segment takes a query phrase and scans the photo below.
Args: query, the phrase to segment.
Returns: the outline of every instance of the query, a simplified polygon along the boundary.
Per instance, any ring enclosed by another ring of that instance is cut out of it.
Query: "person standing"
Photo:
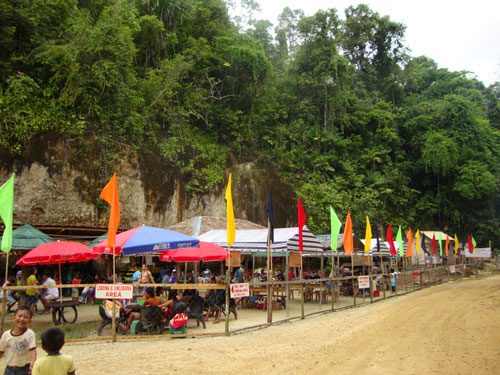
[[[149,284],[147,283],[155,284],[154,280],[151,273],[148,269],[147,265],[143,263],[142,268],[140,280],[140,283]],[[145,291],[147,287],[143,287],[143,291]]]
[[[37,275],[37,271],[36,267],[33,267],[30,275],[27,280],[27,283],[28,287],[26,290],[27,300],[27,304],[30,308],[33,314],[37,309],[37,304],[38,300],[37,293],[38,289],[37,288],[38,281],[36,275]]]
[[[0,357],[5,356],[5,361],[7,365],[4,374],[25,375],[29,375],[36,360],[36,341],[34,332],[28,327],[31,322],[32,314],[31,309],[25,305],[16,310],[13,318],[14,324],[14,329],[3,332],[0,342]]]
[[[74,301],[78,301],[79,297],[79,288],[77,287],[73,287],[72,290],[72,300]],[[74,284],[80,284],[80,282],[79,273],[76,273],[74,278],[73,278],[71,283]]]

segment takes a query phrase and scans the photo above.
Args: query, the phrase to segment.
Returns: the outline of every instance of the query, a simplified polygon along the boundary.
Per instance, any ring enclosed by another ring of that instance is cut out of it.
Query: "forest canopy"
[[[250,16],[246,22],[231,17],[227,9],[234,4],[220,0],[0,0],[0,152],[4,160],[20,157],[40,135],[55,134],[81,151],[74,167],[93,171],[102,187],[117,156],[125,151],[141,157],[152,152],[181,177],[187,194],[205,193],[223,185],[228,171],[234,163],[252,162],[274,168],[300,196],[308,216],[308,226],[315,232],[328,232],[330,204],[343,220],[350,210],[356,232],[363,233],[366,214],[374,222],[424,229],[446,229],[452,234],[473,234],[479,245],[486,246],[488,239],[499,244],[500,110],[500,83],[487,87],[468,73],[447,71],[425,56],[413,57],[405,43],[405,26],[362,5],[343,10],[330,8],[305,17],[303,11],[285,8],[274,26],[269,20],[253,19],[251,10],[258,6],[254,1],[243,1]]]

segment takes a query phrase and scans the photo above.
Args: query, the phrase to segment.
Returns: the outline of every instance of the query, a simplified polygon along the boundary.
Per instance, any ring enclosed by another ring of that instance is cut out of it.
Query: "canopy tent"
[[[30,250],[36,248],[36,247],[46,243],[54,242],[54,239],[46,234],[35,228],[28,223],[16,229],[12,233],[12,243],[11,250]],[[1,236],[0,239],[1,242]]]
[[[102,235],[94,239],[94,240],[87,244],[88,247],[92,248],[96,245],[97,245],[102,241],[106,239],[107,239],[108,233],[106,233]]]
[[[267,243],[268,233],[268,229],[252,229],[250,230],[236,230],[236,237],[231,249],[232,250],[250,254],[267,252],[268,247]],[[274,228],[274,242],[270,248],[274,256],[285,254],[288,251],[299,251],[298,226],[291,228]],[[320,241],[304,225],[303,232],[303,239],[304,253],[320,255],[323,251],[323,247]],[[224,248],[228,249],[227,240],[227,230],[212,230],[198,237],[199,240],[202,241],[214,243]]]
[[[199,244],[198,240],[180,233],[161,228],[143,226],[134,228],[116,235],[115,242],[115,251],[125,255],[130,255],[157,252],[174,249],[195,247]],[[113,254],[113,250],[107,247],[107,239],[102,241],[97,245],[93,246],[93,252],[99,254]]]

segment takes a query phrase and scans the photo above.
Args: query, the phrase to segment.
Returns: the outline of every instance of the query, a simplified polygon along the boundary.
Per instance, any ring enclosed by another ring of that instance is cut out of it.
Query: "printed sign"
[[[238,284],[231,284],[231,298],[235,298],[248,297],[249,295],[249,283],[240,283]]]
[[[358,279],[358,289],[362,289],[369,288],[370,286],[370,277],[368,276],[359,276]]]
[[[133,299],[133,285],[127,284],[96,284],[95,294],[95,298],[100,299]]]
[[[490,258],[491,256],[491,249],[489,248],[476,248],[474,249],[474,253],[472,254],[469,253],[468,247],[466,247],[465,254],[466,257],[475,258]]]

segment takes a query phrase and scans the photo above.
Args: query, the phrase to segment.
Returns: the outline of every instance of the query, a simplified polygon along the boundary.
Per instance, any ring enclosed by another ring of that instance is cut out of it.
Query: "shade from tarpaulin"
[[[56,242],[52,242],[40,245],[27,253],[17,261],[17,265],[34,265],[63,264],[67,262],[72,263],[86,261],[99,258],[98,254],[93,253],[91,249],[80,243],[68,241],[58,241]]]
[[[51,237],[30,225],[29,223],[28,223],[16,229],[12,233],[12,250],[30,250],[36,248],[36,247],[46,243],[54,242],[55,240]],[[1,243],[1,236],[0,241]]]
[[[115,248],[116,254],[129,255],[149,253],[184,248],[196,247],[199,243],[199,240],[181,233],[161,228],[145,226],[141,226],[118,234],[115,239]],[[113,254],[112,249],[107,248],[107,240],[103,240],[97,245],[93,247],[94,253],[103,254]]]
[[[191,248],[186,248],[167,251],[162,253],[159,258],[162,261],[189,262],[198,262],[202,260],[205,262],[214,261],[222,261],[227,259],[230,255],[228,251],[218,245],[211,243],[200,241],[199,247]]]
[[[235,240],[230,250],[241,251],[245,253],[252,253],[267,252],[268,247],[267,243],[268,233],[268,229],[261,229],[241,230],[237,229]],[[298,251],[298,227],[290,228],[274,228],[274,242],[271,246],[272,252],[294,251]],[[321,254],[323,250],[320,241],[304,226],[303,231],[304,253]],[[214,243],[226,249],[228,248],[226,230],[212,230],[198,237],[202,241]]]

